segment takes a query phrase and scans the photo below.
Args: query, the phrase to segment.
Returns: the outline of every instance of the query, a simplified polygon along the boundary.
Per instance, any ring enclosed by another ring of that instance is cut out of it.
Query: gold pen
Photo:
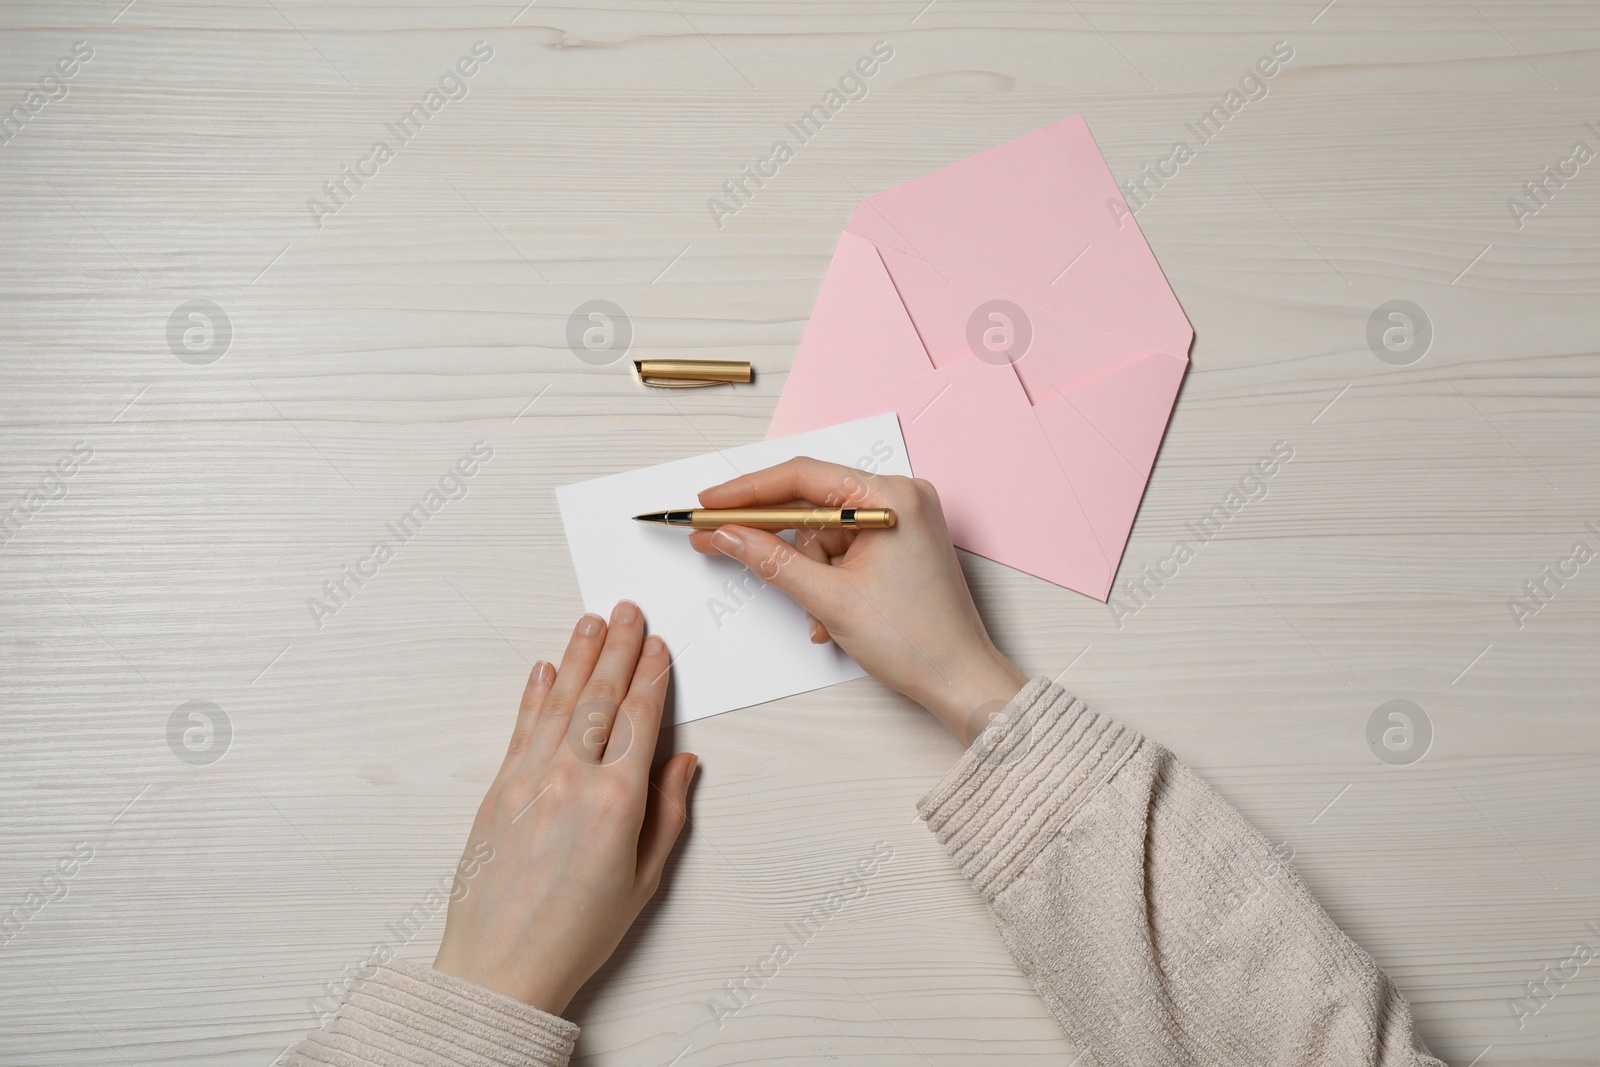
[[[712,509],[679,510],[635,515],[635,521],[698,529],[714,528],[726,524],[734,524],[762,530],[803,529],[886,529],[896,526],[896,517],[893,509],[871,508],[805,508],[780,507],[776,508]]]

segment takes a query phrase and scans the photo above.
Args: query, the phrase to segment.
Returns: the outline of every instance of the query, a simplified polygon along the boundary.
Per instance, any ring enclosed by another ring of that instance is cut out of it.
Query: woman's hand
[[[807,610],[813,643],[833,639],[874,677],[926,707],[962,744],[969,744],[997,709],[1023,686],[1027,680],[993,645],[974,604],[953,550],[935,488],[925,480],[879,475],[807,458],[799,458],[704,490],[698,499],[704,508],[767,506],[886,507],[896,510],[897,527],[887,530],[798,530],[794,548],[773,533],[735,526],[693,532],[690,544],[705,554],[723,553],[744,563],[756,576],[796,599]]]
[[[654,891],[686,817],[687,792],[698,761],[692,753],[677,754],[651,780],[651,770],[671,664],[661,638],[648,636],[638,606],[623,601],[614,609],[609,627],[599,616],[586,615],[578,622],[558,670],[539,662],[527,683],[505,761],[479,808],[454,886],[445,932],[434,967],[559,1016],[578,990],[609,957]]]

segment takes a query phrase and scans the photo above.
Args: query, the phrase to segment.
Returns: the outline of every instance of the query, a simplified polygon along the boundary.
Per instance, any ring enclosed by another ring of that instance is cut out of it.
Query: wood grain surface
[[[317,1020],[312,1002],[449,871],[502,748],[530,661],[556,653],[581,606],[551,491],[560,484],[761,438],[843,222],[862,197],[1077,111],[1122,181],[1153,165],[1280,40],[1294,57],[1140,209],[1138,220],[1197,330],[1190,370],[1122,566],[1124,579],[1151,569],[1281,441],[1294,458],[1134,612],[1122,612],[1000,566],[963,557],[981,607],[1006,652],[1175,750],[1274,840],[1339,923],[1386,968],[1413,1003],[1424,1040],[1451,1065],[1592,1065],[1600,1055],[1600,961],[1526,999],[1581,944],[1600,949],[1600,733],[1595,706],[1600,564],[1563,564],[1600,523],[1600,159],[1529,201],[1523,184],[1557,171],[1579,140],[1600,153],[1600,7],[1587,0],[1275,0],[782,3],[727,0],[422,4],[288,0],[30,2],[0,6],[0,114],[23,106],[0,149],[0,516],[23,507],[1,546],[0,913],[50,894],[0,949],[0,1063],[265,1067]],[[1072,1063],[1076,1056],[1007,954],[976,897],[912,812],[958,751],[929,718],[869,680],[681,726],[672,742],[702,754],[691,825],[661,896],[574,1007],[585,1065]],[[635,356],[751,359],[754,385],[664,396],[568,349],[568,316],[596,298],[625,310]],[[480,440],[494,456],[394,559],[318,627],[306,605]],[[880,841],[893,859],[738,1015],[717,1021],[707,1005]],[[894,57],[738,211],[718,221],[706,205],[881,40]],[[481,40],[494,56],[333,213],[307,207]],[[1433,736],[1420,761],[1385,763],[1367,745],[1368,720],[1395,698],[1420,706]],[[1399,367],[1368,346],[1369,318],[1390,300],[1411,300],[1432,324],[1425,356]],[[184,335],[170,320],[190,300],[218,307],[231,332]],[[431,961],[442,912],[400,954]],[[93,54],[70,78],[45,79],[81,40]],[[1518,617],[1511,600],[1542,579],[1545,602]],[[183,736],[198,700],[219,728]]]

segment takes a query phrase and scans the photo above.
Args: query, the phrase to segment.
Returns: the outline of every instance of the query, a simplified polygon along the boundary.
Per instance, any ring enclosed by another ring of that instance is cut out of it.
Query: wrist
[[[506,974],[497,971],[470,966],[448,956],[442,947],[433,964],[433,970],[465,980],[490,991],[523,1003],[557,1017],[561,1017],[576,991],[567,989],[562,983],[551,980],[541,980],[524,975]]]
[[[962,746],[970,745],[974,738],[985,729],[991,716],[1002,709],[1026,684],[1029,678],[993,647],[956,671],[945,670],[944,676],[933,679],[934,690],[919,701]]]

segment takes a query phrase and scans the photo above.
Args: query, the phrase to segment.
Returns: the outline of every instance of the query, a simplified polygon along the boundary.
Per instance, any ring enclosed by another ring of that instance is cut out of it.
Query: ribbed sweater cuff
[[[567,1067],[580,1028],[573,1023],[454,976],[446,975],[421,964],[393,959],[369,979],[358,983],[332,1022],[302,1043],[291,1063],[407,1067]]]
[[[1145,742],[1139,734],[1093,712],[1048,679],[1036,678],[1025,685],[966,751],[950,773],[917,805],[920,815],[979,892],[990,901],[1005,890],[1054,839],[1071,818]]]

